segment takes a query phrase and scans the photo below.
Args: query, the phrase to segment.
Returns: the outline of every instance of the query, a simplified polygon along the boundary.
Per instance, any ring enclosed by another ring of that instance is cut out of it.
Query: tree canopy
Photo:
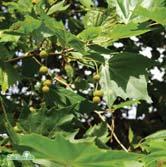
[[[0,103],[0,167],[32,167],[37,164],[41,167],[140,167],[166,167],[166,116],[165,112],[166,106],[166,49],[166,0],[65,0],[5,0],[0,2]],[[156,74],[161,75],[156,80]]]

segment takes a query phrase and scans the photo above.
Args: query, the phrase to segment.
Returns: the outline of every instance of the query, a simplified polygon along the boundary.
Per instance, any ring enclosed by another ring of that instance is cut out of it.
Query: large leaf
[[[135,23],[130,23],[126,25],[118,24],[114,26],[110,34],[110,38],[114,40],[114,41],[119,39],[126,38],[133,36],[137,36],[145,33],[151,30],[146,23],[139,24]]]
[[[159,7],[163,7],[165,5],[165,1],[163,0],[130,0],[107,0],[108,3],[110,7],[115,6],[116,10],[116,12],[119,17],[120,22],[127,24],[133,20],[137,22],[141,21],[141,22],[146,20],[144,20],[146,16],[141,12],[139,8],[142,7],[148,10],[147,11],[147,12],[151,10],[148,9],[154,9]],[[140,13],[136,13],[137,9],[139,12]],[[163,13],[159,11],[157,11],[160,13]],[[142,17],[140,20],[140,16]]]
[[[165,142],[166,136],[166,130],[160,130],[162,131],[157,131],[157,132],[150,135],[146,137],[144,141],[141,143],[141,147],[148,151],[148,152],[153,151],[159,151],[166,150],[166,140]],[[166,157],[166,152],[165,155]]]
[[[81,32],[78,36],[82,39],[86,41],[93,41],[93,43],[104,46],[108,46],[112,44],[113,42],[123,38],[127,38],[133,36],[137,36],[145,33],[151,30],[151,29],[147,23],[139,22],[133,22],[126,24],[122,24],[118,23],[116,18],[114,15],[114,11],[109,9],[105,9],[100,10],[91,10],[85,15],[84,20],[85,30]]]
[[[17,34],[13,34],[11,33],[7,30],[4,30],[0,31],[0,42],[17,42],[19,40],[20,36]]]
[[[150,135],[145,138],[147,140],[152,140],[160,138],[166,138],[166,130],[161,130],[159,131],[158,131]]]
[[[93,167],[116,167],[120,166],[125,167],[129,167],[135,165],[135,167],[143,167],[143,163],[139,163],[139,159],[144,157],[140,154],[128,153],[123,152],[125,151],[120,151],[104,150],[97,148],[93,143],[86,141],[88,142],[81,142],[77,141],[73,142],[67,140],[61,136],[58,136],[53,140],[47,138],[36,134],[31,134],[29,135],[19,136],[19,146],[25,146],[30,149],[31,153],[35,156],[36,159],[44,159],[49,160],[58,164],[62,166],[63,167],[67,166],[78,167],[86,167],[84,166]],[[49,167],[48,165],[47,163],[47,167]]]
[[[108,46],[112,44],[114,42],[112,41],[117,41],[117,40],[134,36],[137,36],[145,33],[153,29],[147,26],[149,25],[146,23],[139,24],[137,23],[130,23],[126,25],[124,24],[118,24],[114,25],[110,28],[106,28],[102,26],[102,30],[99,36],[92,41],[96,44],[97,44],[105,46]]]
[[[162,131],[159,131],[146,137],[145,139],[140,145],[142,149],[148,151],[146,152],[150,152],[149,156],[145,157],[145,162],[147,167],[155,166],[159,166],[160,163],[160,166],[165,167],[166,165],[166,143],[165,138],[166,140],[166,131],[164,130],[160,130]]]
[[[147,21],[148,20],[153,20],[160,24],[165,25],[166,25],[166,8],[164,7],[160,7],[156,8],[148,9],[141,7],[139,7],[136,12],[138,14],[141,16],[145,17]]]
[[[101,70],[101,79],[100,83],[102,88],[104,92],[104,98],[106,101],[108,106],[111,107],[117,96],[118,97],[119,96],[125,99],[129,97],[130,98],[147,100],[149,102],[151,101],[147,91],[147,84],[145,76],[146,72],[146,68],[150,67],[153,63],[148,59],[147,58],[140,55],[129,53],[121,53],[117,55],[115,55],[108,61],[110,62],[107,61],[105,65],[102,65]]]
[[[109,61],[110,71],[111,79],[115,81],[118,85],[124,89],[126,89],[127,83],[131,76],[134,77],[139,78],[140,75],[142,75],[146,74],[146,68],[148,68],[152,66],[153,65],[153,61],[139,54],[126,52],[122,52],[124,53],[119,53],[114,55]]]

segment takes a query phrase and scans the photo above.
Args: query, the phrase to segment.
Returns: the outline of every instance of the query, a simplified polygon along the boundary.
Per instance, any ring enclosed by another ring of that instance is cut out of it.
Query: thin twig
[[[68,88],[69,87],[71,86],[65,82],[57,77],[54,77],[54,79],[60,83]]]
[[[114,117],[112,115],[112,120],[111,127],[114,133],[115,126]],[[112,142],[113,133],[111,131],[111,138],[110,136]]]
[[[43,65],[39,62],[41,61],[38,61],[36,57],[33,57],[34,60],[41,66]]]
[[[4,61],[8,63],[9,62],[11,62],[18,61],[23,59],[33,57],[35,55],[31,54],[25,54],[25,55],[14,58]]]
[[[31,53],[29,54],[25,54],[25,55],[14,58],[4,61],[7,62],[12,62],[21,60],[26,58],[37,57],[39,56],[39,54],[35,54]],[[56,55],[60,55],[60,53],[49,53],[48,57],[49,56]]]
[[[21,60],[26,58],[37,57],[40,55],[35,53],[34,55],[33,52],[29,52],[31,53],[27,53],[22,56],[21,56],[4,61],[7,62],[12,62]],[[62,55],[60,54],[64,53],[62,54],[75,50],[72,48],[68,48],[70,49],[66,49],[61,52],[55,53],[49,53],[48,56]]]
[[[128,152],[127,148],[122,144],[114,132],[114,131],[111,126],[107,123],[106,123],[109,130],[111,131],[113,136],[117,142],[121,147],[124,151]],[[99,112],[95,111],[94,111],[100,118],[104,123],[105,121],[105,120],[101,114]]]

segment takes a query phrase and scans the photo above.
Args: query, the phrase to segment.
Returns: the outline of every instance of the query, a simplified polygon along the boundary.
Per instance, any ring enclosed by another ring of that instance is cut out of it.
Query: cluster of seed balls
[[[94,103],[98,104],[101,100],[102,95],[103,97],[103,92],[100,90],[95,90],[93,93],[93,101],[92,99],[93,103]],[[52,83],[52,81],[48,79],[47,78],[44,82],[43,80],[42,87],[42,92],[44,93],[48,93],[50,89],[50,87]],[[48,70],[47,66],[43,65],[42,65],[39,70],[39,73],[42,74],[47,74],[48,72]],[[48,57],[48,55],[47,51],[43,50],[41,50],[39,54],[40,58],[44,58]],[[93,79],[96,83],[97,82],[100,80],[100,76],[99,74],[95,74],[93,77]]]
[[[94,103],[98,104],[101,100],[101,98],[103,95],[103,94],[102,90],[95,90],[93,93],[93,101],[92,99],[93,103]],[[99,74],[95,74],[93,77],[93,79],[96,83],[97,82],[100,80],[100,75]]]
[[[48,79],[47,78],[44,82],[43,80],[42,87],[42,92],[44,93],[48,93],[50,89],[50,87],[52,83],[52,81]],[[42,65],[39,70],[39,73],[42,74],[47,74],[48,73],[48,69],[47,66],[43,65]],[[43,50],[41,50],[39,54],[40,58],[44,58],[48,57],[48,55],[47,51]]]

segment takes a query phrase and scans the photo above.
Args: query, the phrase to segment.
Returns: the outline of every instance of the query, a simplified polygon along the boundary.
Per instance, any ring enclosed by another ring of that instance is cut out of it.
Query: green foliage
[[[0,134],[7,133],[6,137],[0,135],[0,166],[9,167],[21,166],[28,167],[38,164],[48,167],[64,167],[68,166],[77,167],[134,167],[166,167],[166,136],[165,127],[166,122],[165,111],[166,104],[165,89],[165,81],[159,82],[153,80],[150,71],[154,66],[165,73],[165,52],[160,48],[165,48],[166,5],[165,0],[110,0],[100,1],[84,0],[78,1],[30,0],[0,1],[0,98],[0,119]],[[35,156],[34,160],[23,161],[19,160],[7,161],[7,154],[22,154],[25,150]],[[152,58],[148,58],[140,54],[141,49],[149,45],[152,49]],[[134,107],[137,111],[137,116],[131,119],[129,112]],[[44,92],[45,80],[49,80],[51,84],[48,84]],[[103,95],[93,94],[96,90],[101,90]],[[115,47],[116,42],[123,45],[119,47]],[[41,51],[46,51],[45,56],[41,56]],[[132,36],[138,37],[133,41]],[[152,131],[157,133],[149,135]],[[162,52],[161,58],[158,51]],[[44,71],[40,69],[44,67]]]
[[[19,80],[19,76],[16,71],[10,64],[2,62],[0,62],[0,84],[2,88],[3,93],[4,92],[10,87],[8,86],[12,86],[15,82]]]
[[[27,146],[33,149],[32,150],[31,152],[35,155],[37,159],[42,159],[44,158],[54,162],[62,166],[68,165],[73,166],[83,167],[84,166],[101,166],[106,167],[110,166],[111,163],[113,167],[114,166],[121,165],[125,167],[126,166],[134,164],[134,163],[141,167],[143,164],[138,161],[143,156],[139,154],[127,153],[127,154],[122,151],[115,151],[107,150],[107,151],[97,148],[93,143],[86,141],[88,142],[76,142],[72,141],[72,142],[65,139],[61,136],[58,136],[53,140],[40,136],[36,134],[30,134],[32,135],[19,136],[19,140],[20,140],[19,144],[22,146]]]

